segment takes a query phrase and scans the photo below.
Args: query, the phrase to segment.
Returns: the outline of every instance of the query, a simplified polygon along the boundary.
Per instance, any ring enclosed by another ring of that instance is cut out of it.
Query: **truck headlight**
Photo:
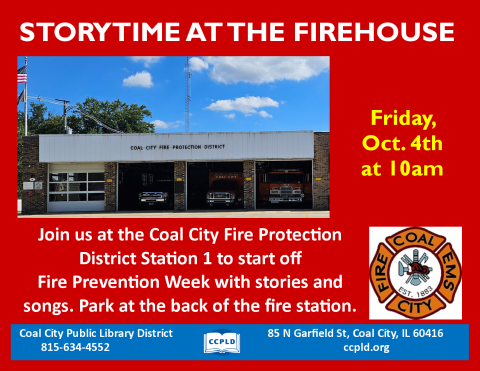
[[[207,199],[210,199],[210,194],[207,194]]]
[[[235,198],[235,194],[230,194],[230,198],[233,199]]]

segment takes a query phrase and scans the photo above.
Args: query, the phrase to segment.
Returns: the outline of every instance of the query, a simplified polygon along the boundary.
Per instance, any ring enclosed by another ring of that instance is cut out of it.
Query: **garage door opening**
[[[312,161],[264,161],[262,162],[256,162],[256,209],[313,209],[312,186]]]
[[[123,211],[146,210],[173,210],[174,206],[174,163],[119,163],[118,198],[118,210]]]
[[[47,212],[67,212],[104,211],[105,199],[104,191],[105,187],[104,163],[73,164],[68,163],[64,164],[50,164],[48,168],[48,195]]]
[[[244,186],[243,171],[243,162],[189,162],[187,165],[187,210],[236,209],[234,208],[243,209],[243,190]]]

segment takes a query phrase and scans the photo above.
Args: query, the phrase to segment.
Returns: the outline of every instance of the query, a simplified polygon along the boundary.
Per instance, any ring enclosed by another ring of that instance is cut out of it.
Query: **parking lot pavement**
[[[51,213],[40,215],[26,215],[18,214],[18,218],[330,218],[330,211],[302,210],[258,210],[254,211],[232,210],[216,210],[214,211],[194,211],[180,212],[168,211],[146,212],[119,212],[109,213],[99,212],[77,213]]]

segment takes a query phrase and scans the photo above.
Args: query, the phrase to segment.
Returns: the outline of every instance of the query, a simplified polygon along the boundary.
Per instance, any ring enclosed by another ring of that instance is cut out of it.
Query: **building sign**
[[[33,190],[34,188],[34,183],[32,182],[23,182],[23,190]]]
[[[287,160],[312,159],[314,155],[314,148],[313,131],[296,131],[292,132],[258,132],[236,133],[187,133],[165,134],[102,134],[80,135],[40,135],[40,162],[52,163],[111,162],[142,162],[165,161],[217,161],[252,160]]]
[[[197,150],[206,149],[204,150],[211,149],[225,149],[225,144],[206,144],[202,145],[196,144],[190,145],[153,145],[147,146],[135,145],[130,147],[130,150],[141,150],[141,151],[145,150],[149,151],[150,150]]]
[[[34,189],[37,190],[42,190],[43,188],[43,182],[34,182]]]

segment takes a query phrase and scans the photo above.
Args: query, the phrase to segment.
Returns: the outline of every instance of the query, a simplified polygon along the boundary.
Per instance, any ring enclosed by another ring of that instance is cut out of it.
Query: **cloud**
[[[152,78],[149,72],[145,71],[141,71],[143,72],[138,72],[134,75],[129,76],[129,77],[124,79],[123,82],[123,86],[127,86],[132,87],[138,86],[142,87],[149,88],[153,86]]]
[[[272,118],[273,116],[267,113],[267,112],[263,110],[259,112],[259,115],[263,117],[264,118]]]
[[[261,111],[265,113],[256,112],[258,108],[267,107],[278,107],[280,103],[268,97],[260,97],[248,96],[246,97],[241,97],[234,100],[218,100],[205,108],[214,111],[238,111],[242,113],[246,116],[249,116],[253,114],[259,114],[263,117],[268,117],[264,114],[269,115],[265,111]]]
[[[147,68],[151,65],[156,63],[159,62],[162,57],[128,57],[134,62],[142,62],[144,63],[144,67]]]
[[[224,116],[229,119],[234,119],[235,117],[235,113],[230,113],[232,114],[225,114]]]
[[[302,81],[327,71],[329,67],[329,57],[210,57],[196,58],[191,59],[194,60],[196,71],[200,71],[204,69],[208,69],[210,78],[217,82],[228,84],[240,82],[252,83],[256,84],[267,83],[284,80]]]
[[[208,63],[201,59],[197,57],[194,57],[190,59],[190,69],[193,71],[200,71],[204,69],[208,69],[209,67]]]
[[[153,120],[151,123],[155,125],[155,128],[161,129],[178,128],[180,123],[182,123],[182,121],[168,122],[170,123],[165,122],[161,120]]]

